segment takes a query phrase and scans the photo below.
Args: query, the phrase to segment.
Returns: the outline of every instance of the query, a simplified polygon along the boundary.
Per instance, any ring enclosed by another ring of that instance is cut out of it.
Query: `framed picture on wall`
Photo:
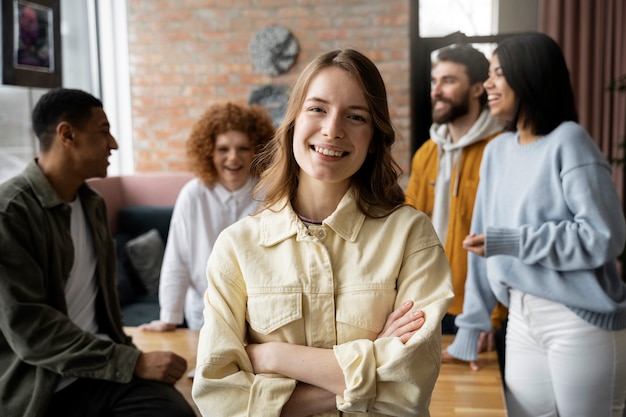
[[[60,0],[2,0],[2,84],[44,88],[60,87],[62,84],[61,65],[60,16]]]

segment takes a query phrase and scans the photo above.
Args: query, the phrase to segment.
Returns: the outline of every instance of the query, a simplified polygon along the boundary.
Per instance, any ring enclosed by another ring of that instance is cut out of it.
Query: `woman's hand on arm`
[[[413,305],[413,301],[407,301],[391,313],[388,317],[382,331],[378,334],[377,339],[380,339],[384,337],[399,337],[402,343],[406,343],[410,338],[414,334],[423,326],[425,319],[423,311],[417,311],[409,312]]]

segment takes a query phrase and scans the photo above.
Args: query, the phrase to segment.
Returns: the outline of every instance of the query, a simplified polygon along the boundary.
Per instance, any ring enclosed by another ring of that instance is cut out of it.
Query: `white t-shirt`
[[[70,227],[74,250],[74,260],[65,289],[65,294],[68,316],[77,326],[86,331],[96,335],[98,329],[96,317],[95,304],[97,292],[97,285],[95,281],[96,259],[91,231],[84,215],[80,199],[76,198],[73,202],[69,203],[71,210],[71,223]],[[62,378],[57,388],[57,392],[77,379],[73,377]]]
[[[71,215],[71,233],[74,246],[74,260],[68,281],[65,290],[69,318],[82,329],[94,334],[98,331],[96,318],[95,303],[97,288],[95,280],[96,258],[91,231],[86,220],[79,198],[69,204],[72,210]]]
[[[203,325],[203,297],[207,287],[206,265],[214,243],[221,231],[238,220],[257,211],[259,202],[252,200],[252,190],[256,181],[251,180],[238,190],[231,192],[218,183],[211,190],[196,178],[187,183],[181,190],[177,199],[171,221],[160,277],[159,297],[161,321],[179,324],[183,322],[183,313],[189,328],[198,329]]]

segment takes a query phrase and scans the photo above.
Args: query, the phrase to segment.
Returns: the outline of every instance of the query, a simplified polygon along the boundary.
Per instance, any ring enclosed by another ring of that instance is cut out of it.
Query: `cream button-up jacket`
[[[337,411],[323,414],[329,416],[427,416],[430,398],[440,367],[441,337],[440,322],[453,297],[449,264],[428,217],[407,205],[380,219],[365,216],[357,207],[353,192],[349,189],[333,214],[319,226],[306,228],[289,204],[279,211],[268,210],[243,219],[226,229],[218,238],[207,265],[208,289],[205,295],[204,324],[200,333],[193,397],[203,415],[277,417],[294,390],[297,381],[279,375],[255,374],[244,347],[246,343],[261,343],[276,341],[332,349],[345,376],[346,388],[343,396],[337,397]],[[405,345],[396,337],[376,339],[390,313],[406,300],[414,300],[414,310],[424,310],[426,318],[424,326]]]

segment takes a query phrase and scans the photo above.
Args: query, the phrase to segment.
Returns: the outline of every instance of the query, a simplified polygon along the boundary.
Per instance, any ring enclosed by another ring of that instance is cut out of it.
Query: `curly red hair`
[[[187,142],[187,153],[191,171],[209,187],[213,187],[218,179],[218,174],[213,162],[213,156],[217,135],[233,130],[245,133],[248,137],[255,154],[260,151],[276,132],[271,118],[268,112],[264,107],[257,105],[241,105],[228,102],[211,105],[193,127]],[[258,172],[253,172],[253,175],[258,175]]]

